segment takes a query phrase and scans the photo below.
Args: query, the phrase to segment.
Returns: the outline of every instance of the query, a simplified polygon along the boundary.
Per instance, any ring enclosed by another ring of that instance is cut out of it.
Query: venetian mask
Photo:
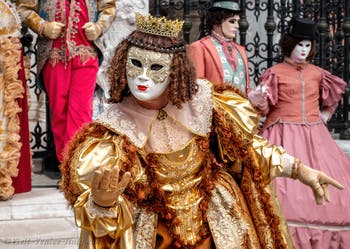
[[[291,53],[290,57],[293,61],[298,62],[305,62],[306,60],[306,59],[310,53],[312,45],[311,41],[309,40],[304,40],[299,42],[298,42]]]
[[[170,65],[171,65],[173,55],[171,54],[151,51],[133,46],[129,49],[127,59],[126,71],[129,89],[136,99],[143,101],[152,100],[162,95],[167,88],[169,84]]]

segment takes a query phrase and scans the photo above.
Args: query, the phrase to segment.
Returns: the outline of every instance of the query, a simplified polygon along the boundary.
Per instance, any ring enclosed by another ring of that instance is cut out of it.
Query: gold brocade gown
[[[74,206],[75,216],[77,225],[82,228],[81,233],[80,248],[88,249],[117,248],[125,249],[200,248],[204,249],[269,248],[293,248],[285,224],[269,186],[270,178],[276,176],[281,167],[280,156],[285,152],[279,147],[269,146],[264,139],[255,135],[258,118],[247,100],[234,92],[214,93],[209,82],[200,79],[198,93],[193,100],[185,104],[181,110],[170,104],[161,111],[148,110],[136,105],[132,99],[128,99],[122,103],[111,105],[110,109],[103,113],[98,120],[81,131],[75,138],[70,146],[68,159],[62,165],[62,188],[68,201]],[[132,178],[126,191],[119,197],[117,206],[109,208],[101,208],[95,205],[89,197],[93,172],[100,167],[119,167],[121,172],[130,171]],[[234,181],[237,174],[239,182]]]

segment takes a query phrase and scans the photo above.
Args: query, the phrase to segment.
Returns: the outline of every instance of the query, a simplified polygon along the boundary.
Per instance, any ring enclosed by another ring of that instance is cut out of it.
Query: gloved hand
[[[331,117],[332,116],[331,113],[325,110],[322,110],[320,113],[321,120],[325,123],[323,124],[327,124],[327,123]]]
[[[120,168],[116,167],[112,169],[108,168],[104,168],[96,170],[94,174],[91,186],[91,195],[93,202],[99,206],[106,207],[110,207],[114,205],[117,201],[120,194],[124,191],[128,184],[131,176],[130,172],[127,172],[123,175],[121,180],[119,182],[119,169]]]
[[[46,37],[53,40],[58,38],[62,32],[62,30],[65,26],[65,24],[58,22],[52,21],[54,22],[45,22],[43,27],[42,34]]]
[[[297,179],[303,183],[311,187],[312,188],[316,203],[320,206],[323,202],[323,200],[329,202],[330,198],[328,186],[329,184],[341,190],[345,188],[338,182],[334,179],[328,176],[324,173],[306,166],[301,163],[300,163],[297,168]]]
[[[86,22],[82,27],[82,29],[84,29],[85,34],[88,40],[93,41],[97,39],[101,34],[102,32],[101,28],[98,24],[91,22]]]
[[[258,85],[255,90],[251,91],[248,95],[249,100],[251,101],[254,106],[261,108],[265,107],[267,104],[268,88],[265,86]]]

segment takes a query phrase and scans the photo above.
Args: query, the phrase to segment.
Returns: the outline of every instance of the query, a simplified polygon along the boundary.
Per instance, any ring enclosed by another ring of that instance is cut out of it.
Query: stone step
[[[0,249],[52,249],[74,249],[78,248],[79,229],[75,224],[73,211],[69,209],[62,193],[58,189],[54,188],[33,188],[31,192],[14,195],[12,199],[0,202]]]
[[[335,141],[342,150],[350,157],[350,141],[348,140],[342,140],[336,139]]]
[[[0,237],[0,249],[38,249],[42,248],[57,249],[74,249],[78,248],[79,230],[75,225],[73,219],[70,217],[60,218],[31,219],[17,220],[10,220],[0,221],[0,228],[1,232]]]
[[[11,200],[5,201],[0,202],[0,210],[1,208],[0,217],[0,221],[7,220],[35,219],[55,218],[60,217],[73,217],[73,211],[69,209],[66,201],[62,193],[56,188],[33,188],[32,191],[26,193],[16,194]]]

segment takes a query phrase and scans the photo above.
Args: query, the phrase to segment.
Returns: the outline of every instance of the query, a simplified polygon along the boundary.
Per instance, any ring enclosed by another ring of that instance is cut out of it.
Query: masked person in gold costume
[[[285,152],[282,147],[269,145],[266,140],[257,135],[258,117],[247,99],[241,96],[238,91],[226,85],[214,85],[205,79],[196,80],[194,70],[188,60],[183,40],[179,36],[183,22],[164,18],[136,15],[136,30],[118,45],[108,72],[111,85],[111,104],[96,120],[79,131],[70,143],[61,167],[63,177],[61,185],[67,199],[74,209],[77,226],[81,227],[80,248],[141,248],[145,249],[176,248],[214,248],[218,249],[249,248],[293,248],[285,223],[269,185],[274,177],[291,177],[313,188],[315,201],[319,204],[329,200],[328,184],[342,190],[342,185],[320,171],[313,170]]]

